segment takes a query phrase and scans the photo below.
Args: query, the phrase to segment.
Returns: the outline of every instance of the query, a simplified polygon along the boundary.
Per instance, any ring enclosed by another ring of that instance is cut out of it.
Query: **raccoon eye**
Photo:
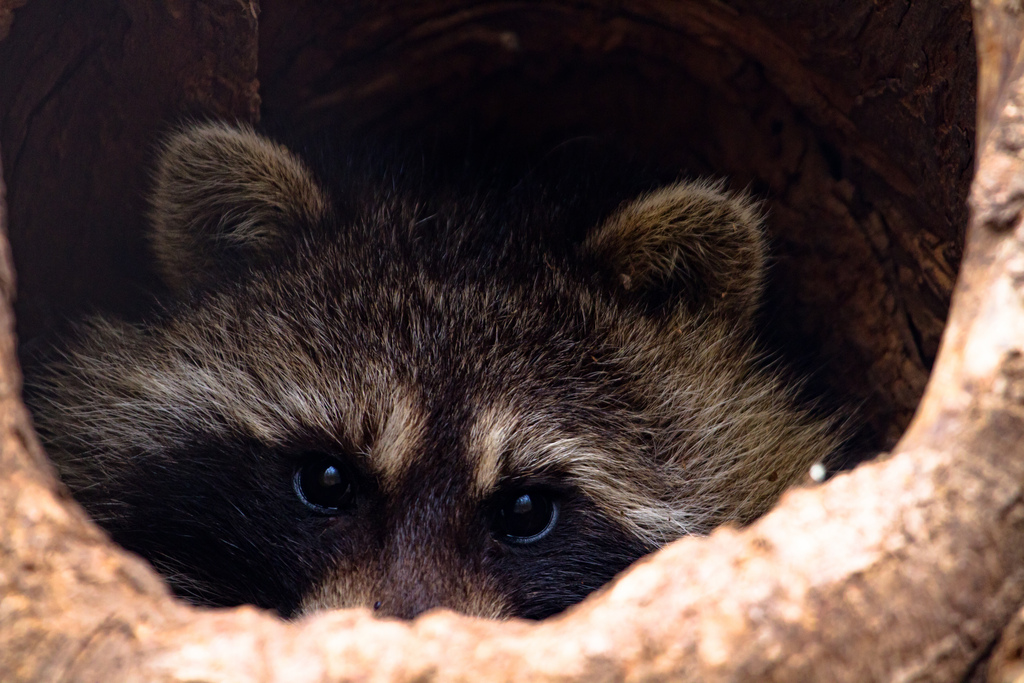
[[[298,468],[294,476],[294,488],[300,500],[315,511],[326,514],[337,514],[342,510],[351,506],[354,495],[354,487],[353,478],[348,469],[334,458],[320,457],[309,460]]]
[[[497,509],[494,521],[495,531],[504,541],[517,544],[528,544],[538,541],[548,535],[557,522],[558,512],[558,505],[551,495],[543,491],[534,490],[518,490],[502,498]]]

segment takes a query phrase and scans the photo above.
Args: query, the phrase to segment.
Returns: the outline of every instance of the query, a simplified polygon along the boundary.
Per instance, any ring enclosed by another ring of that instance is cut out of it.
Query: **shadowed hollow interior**
[[[975,63],[969,4],[960,2],[805,3],[797,0],[500,2],[453,0],[365,3],[264,0],[256,13],[208,2],[186,6],[101,1],[68,7],[56,0],[33,0],[17,11],[10,35],[0,45],[0,138],[9,208],[10,235],[19,281],[18,326],[24,346],[90,309],[130,312],[155,284],[143,235],[147,173],[159,135],[184,116],[254,118],[258,78],[259,112],[267,129],[294,133],[330,125],[352,135],[399,133],[459,141],[469,132],[537,156],[579,135],[609,138],[637,160],[688,175],[724,176],[767,202],[773,263],[760,328],[770,347],[812,378],[810,391],[839,406],[857,407],[865,450],[892,446],[913,414],[936,353],[961,252],[973,158]]]
[[[926,8],[884,2],[856,12],[835,2],[809,8],[803,3],[703,2],[390,3],[370,9],[310,2],[262,4],[259,70],[264,124],[293,131],[331,124],[351,133],[415,132],[458,139],[470,131],[539,155],[578,135],[611,139],[637,159],[687,175],[727,176],[733,188],[748,188],[767,201],[773,256],[768,300],[761,317],[761,333],[787,360],[812,376],[811,392],[856,409],[865,426],[860,445],[867,449],[891,447],[912,416],[936,353],[960,256],[973,158],[974,57],[968,6],[948,2]]]

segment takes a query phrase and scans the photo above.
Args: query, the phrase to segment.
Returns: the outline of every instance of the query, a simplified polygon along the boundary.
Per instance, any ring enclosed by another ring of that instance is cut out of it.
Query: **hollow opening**
[[[611,139],[638,159],[689,176],[724,176],[735,189],[749,188],[768,205],[772,259],[768,295],[758,323],[767,347],[811,377],[813,393],[855,411],[861,451],[891,448],[913,415],[936,354],[961,253],[973,156],[975,65],[968,5],[867,3],[860,10],[795,2],[396,3],[390,6],[265,0],[258,16],[257,69],[262,123],[269,129],[293,133],[331,126],[344,135],[415,134],[458,141],[469,132],[539,156],[567,140],[587,135]],[[53,0],[35,0],[17,15],[12,34],[0,44],[0,63],[27,65],[0,75],[0,140],[10,208],[10,237],[19,280],[18,325],[25,348],[44,340],[66,320],[96,309],[130,314],[155,283],[144,241],[146,166],[162,131],[183,116],[240,116],[245,105],[206,106],[217,96],[189,98],[162,88],[145,64],[179,48],[160,25],[182,20],[171,11],[148,13],[114,2],[71,8],[55,17]],[[195,37],[196,55],[246,23],[240,22]],[[51,53],[40,51],[57,36],[89,35]],[[142,28],[165,41],[123,40]]]

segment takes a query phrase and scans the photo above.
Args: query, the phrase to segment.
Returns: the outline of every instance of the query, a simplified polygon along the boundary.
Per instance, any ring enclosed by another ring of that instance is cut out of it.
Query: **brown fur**
[[[169,137],[160,155],[155,174],[155,190],[151,198],[152,246],[167,284],[179,290],[199,274],[216,272],[218,261],[234,250],[252,253],[266,253],[281,241],[281,232],[324,219],[329,210],[329,202],[302,162],[285,148],[258,135],[249,128],[210,123],[193,126]]]
[[[748,196],[727,192],[722,181],[681,182],[661,188],[623,205],[587,238],[584,248],[611,266],[627,290],[638,291],[684,287],[690,302],[699,309],[703,306],[745,325],[757,307],[762,289],[765,259],[760,210]]]
[[[154,241],[159,261],[185,303],[139,325],[97,319],[31,382],[30,399],[47,444],[75,496],[123,543],[151,558],[184,596],[209,604],[257,603],[289,614],[332,606],[379,605],[381,613],[407,617],[437,605],[486,616],[547,616],[580,599],[638,556],[681,535],[707,533],[719,524],[753,520],[839,443],[834,423],[797,405],[791,380],[762,362],[748,331],[763,286],[764,244],[757,205],[713,182],[676,183],[622,204],[575,244],[560,246],[554,236],[562,214],[523,211],[520,198],[495,192],[480,199],[441,188],[409,197],[375,189],[365,199],[343,178],[324,188],[291,153],[247,130],[215,125],[187,129],[171,139],[160,161],[154,203]],[[301,495],[306,468],[335,461],[353,494],[347,506],[322,510]],[[542,534],[520,538],[501,525],[525,493],[550,522]],[[346,208],[329,208],[327,197],[346,197]]]

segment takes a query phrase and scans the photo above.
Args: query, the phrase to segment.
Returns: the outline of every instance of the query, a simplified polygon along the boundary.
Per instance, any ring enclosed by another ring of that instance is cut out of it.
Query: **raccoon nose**
[[[376,597],[373,607],[374,615],[382,617],[389,617],[410,620],[425,612],[435,608],[447,607],[457,609],[450,587],[432,585],[420,579],[416,582],[397,581],[385,587]]]
[[[384,566],[376,582],[376,589],[371,595],[373,611],[376,616],[397,618],[410,620],[429,610],[442,608],[483,617],[498,617],[508,612],[506,597],[495,584],[494,579],[470,563],[461,563],[449,557],[447,561],[428,553]]]
[[[470,615],[486,618],[507,618],[515,614],[508,600],[508,596],[487,581],[473,584],[455,587],[436,592],[417,588],[394,591],[383,591],[377,595],[372,605],[374,616],[411,620],[424,613],[434,609],[448,609]]]
[[[436,604],[419,604],[415,601],[406,600],[401,598],[386,599],[377,600],[372,607],[375,615],[381,617],[389,617],[407,620],[411,620],[415,618],[420,614],[440,605]]]

